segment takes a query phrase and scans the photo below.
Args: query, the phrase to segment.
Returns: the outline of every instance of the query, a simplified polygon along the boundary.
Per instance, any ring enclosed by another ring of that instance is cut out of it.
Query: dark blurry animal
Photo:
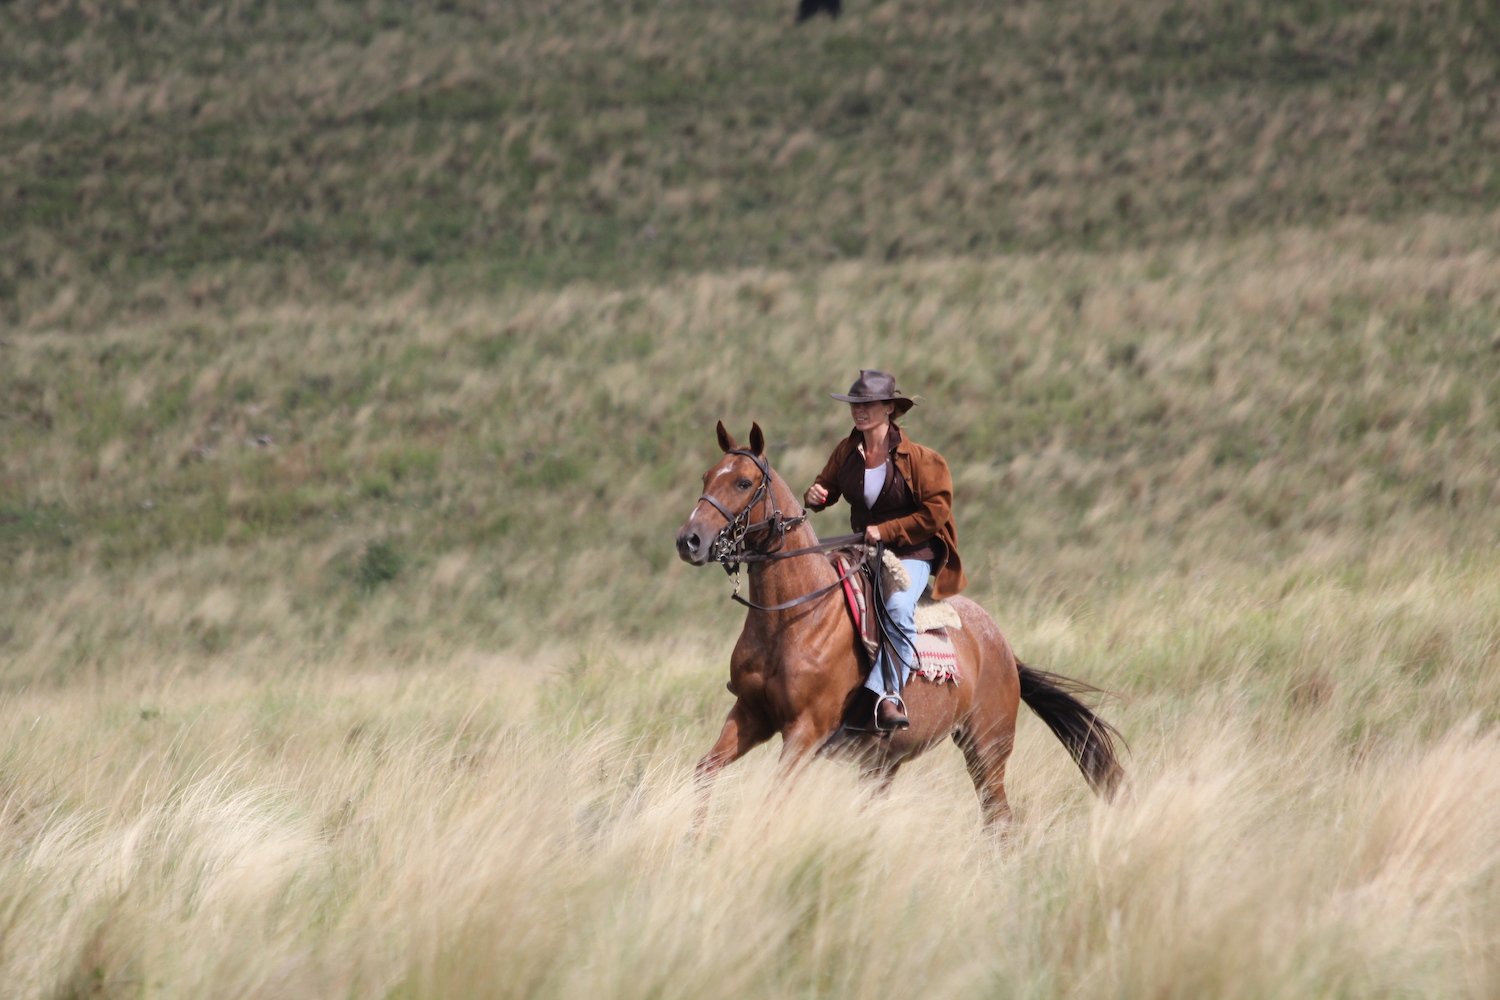
[[[797,23],[802,23],[825,11],[830,17],[837,18],[841,12],[841,0],[799,0],[796,18]]]
[[[764,458],[764,436],[757,423],[752,429],[748,448],[739,448],[720,422],[716,436],[725,456],[704,474],[704,492],[675,538],[679,557],[692,564],[748,565],[748,614],[731,659],[729,689],[736,699],[716,743],[696,766],[704,801],[716,772],[779,732],[783,736],[782,761],[790,766],[817,752],[852,758],[883,787],[892,780],[901,765],[950,736],[962,750],[988,826],[1009,818],[1004,782],[1020,701],[1025,701],[1064,743],[1090,784],[1099,794],[1110,797],[1123,775],[1112,741],[1119,734],[1073,695],[1089,687],[1021,664],[992,618],[978,604],[961,596],[950,599],[964,625],[951,633],[962,673],[956,685],[913,678],[904,690],[911,728],[889,733],[867,732],[842,725],[861,686],[865,662],[860,639],[842,603],[840,578],[803,513],[794,494]]]

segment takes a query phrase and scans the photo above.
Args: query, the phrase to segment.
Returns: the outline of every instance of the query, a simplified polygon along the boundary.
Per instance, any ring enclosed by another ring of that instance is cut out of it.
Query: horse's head
[[[705,473],[703,478],[704,490],[686,521],[676,534],[676,548],[681,559],[694,565],[702,565],[711,559],[714,541],[723,529],[737,520],[746,523],[753,519],[751,508],[771,498],[773,489],[764,455],[764,435],[758,423],[752,425],[748,447],[740,448],[721,423],[717,425],[718,444],[725,453],[723,458]],[[767,505],[764,516],[770,516],[771,506]]]

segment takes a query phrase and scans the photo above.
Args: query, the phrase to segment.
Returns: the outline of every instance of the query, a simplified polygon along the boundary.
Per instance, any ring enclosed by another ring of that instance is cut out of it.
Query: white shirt
[[[885,482],[886,476],[886,463],[876,468],[864,470],[864,487],[863,492],[867,508],[872,508]]]

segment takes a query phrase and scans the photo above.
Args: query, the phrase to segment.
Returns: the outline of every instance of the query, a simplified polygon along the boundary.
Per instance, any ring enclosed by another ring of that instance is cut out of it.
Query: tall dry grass
[[[1236,594],[1199,594],[1166,613],[1142,587],[1084,620],[1053,611],[1020,618],[1015,641],[1123,689],[1108,711],[1132,736],[1130,793],[1111,807],[1091,801],[1065,753],[1033,719],[1023,723],[1009,783],[1019,817],[1005,842],[986,839],[957,752],[945,747],[906,770],[888,798],[871,799],[848,768],[823,762],[781,787],[771,751],[751,756],[721,781],[706,837],[693,840],[690,762],[711,737],[714,719],[681,709],[680,685],[718,686],[724,644],[597,650],[539,680],[503,660],[403,663],[338,660],[256,681],[231,671],[191,678],[137,662],[111,680],[9,695],[3,706],[6,837],[0,855],[8,996],[906,996],[1490,996],[1500,982],[1500,740],[1472,720],[1474,704],[1494,701],[1494,675],[1457,666],[1494,648],[1496,565],[1483,570],[1394,577],[1355,592],[1310,588],[1284,603],[1279,581],[1246,581]],[[1403,657],[1436,633],[1454,658],[1422,682]],[[1309,667],[1322,671],[1323,685],[1284,683]],[[1129,661],[1134,648],[1159,665],[1156,677]]]

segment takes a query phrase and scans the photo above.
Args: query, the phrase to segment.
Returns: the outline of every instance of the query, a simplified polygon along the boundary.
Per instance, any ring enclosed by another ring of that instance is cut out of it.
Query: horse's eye
[[[751,482],[747,479],[740,479],[736,485],[739,490],[746,490],[750,488]]]

